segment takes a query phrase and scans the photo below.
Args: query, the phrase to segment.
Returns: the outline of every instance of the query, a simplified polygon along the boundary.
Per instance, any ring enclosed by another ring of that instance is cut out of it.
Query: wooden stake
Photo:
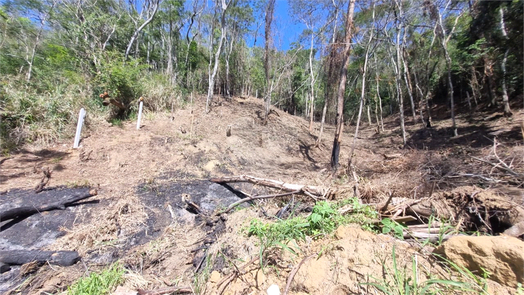
[[[83,108],[82,107],[79,113],[79,117],[77,125],[76,133],[75,137],[74,144],[73,148],[78,148],[79,146],[80,136],[86,113],[85,109]]]

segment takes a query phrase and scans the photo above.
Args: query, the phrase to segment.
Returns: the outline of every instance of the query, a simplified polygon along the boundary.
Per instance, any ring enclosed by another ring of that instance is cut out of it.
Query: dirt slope
[[[218,284],[238,267],[258,255],[257,240],[245,236],[243,230],[253,217],[272,217],[280,208],[280,202],[264,201],[260,207],[241,210],[220,218],[206,218],[190,213],[186,209],[188,199],[213,209],[222,208],[233,201],[231,193],[206,181],[211,177],[246,174],[294,183],[324,186],[354,186],[354,179],[342,173],[332,176],[329,167],[330,149],[333,128],[328,126],[321,147],[314,147],[319,125],[311,135],[308,130],[308,122],[278,110],[272,111],[268,125],[262,126],[263,107],[260,100],[252,98],[235,98],[218,102],[208,115],[203,112],[203,100],[176,110],[171,114],[145,114],[142,129],[136,130],[136,122],[125,122],[120,126],[89,120],[79,149],[72,150],[72,139],[44,147],[31,146],[0,159],[0,201],[14,189],[33,189],[42,177],[41,167],[49,167],[54,170],[48,187],[66,186],[70,188],[88,186],[98,188],[97,202],[74,207],[75,219],[60,229],[64,235],[43,247],[50,250],[78,250],[85,262],[67,268],[43,266],[27,280],[21,276],[13,275],[4,281],[16,283],[0,283],[0,291],[7,293],[17,288],[28,294],[61,291],[88,270],[95,270],[119,259],[129,270],[125,285],[133,289],[153,289],[175,285],[193,286],[195,293],[215,294],[222,285]],[[513,180],[471,157],[494,160],[493,133],[501,143],[496,155],[519,171],[523,168],[524,155],[519,124],[522,120],[522,112],[510,120],[500,117],[459,117],[459,137],[450,139],[449,122],[437,117],[432,130],[426,130],[417,125],[408,124],[409,139],[407,147],[403,148],[398,123],[392,119],[386,122],[384,131],[378,132],[375,126],[364,126],[359,135],[353,164],[359,183],[360,197],[366,202],[382,202],[391,192],[400,197],[417,198],[467,185],[478,185],[523,206],[524,195]],[[338,230],[333,239],[299,242],[300,256],[293,257],[285,253],[275,253],[274,267],[261,270],[256,263],[247,266],[244,275],[229,282],[224,294],[263,294],[271,284],[277,284],[283,292],[289,275],[302,259],[307,258],[296,275],[290,290],[291,294],[349,294],[353,292],[364,294],[372,290],[358,284],[377,276],[387,267],[391,267],[393,244],[402,267],[410,264],[416,255],[423,273],[429,273],[450,279],[454,275],[427,258],[427,250],[387,236],[377,236],[353,227],[346,227]],[[344,134],[341,157],[344,171],[354,130],[350,125]],[[247,195],[269,192],[266,188],[250,185],[239,185]],[[493,294],[507,294],[512,291],[489,281]],[[501,180],[497,183],[485,181],[469,174]],[[203,256],[212,259],[208,267],[202,266]],[[231,128],[231,136],[226,136],[227,128]]]

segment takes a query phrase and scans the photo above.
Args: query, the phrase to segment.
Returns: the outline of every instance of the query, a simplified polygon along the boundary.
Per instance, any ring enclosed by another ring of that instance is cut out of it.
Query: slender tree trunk
[[[313,49],[314,35],[312,31],[311,36],[310,52],[309,57],[310,77],[310,89],[310,118],[309,131],[311,134],[312,130],[314,115],[314,88],[315,80],[313,66]]]
[[[358,135],[361,118],[363,107],[365,100],[366,79],[367,73],[367,68],[371,43],[373,36],[373,30],[372,28],[369,38],[366,50],[362,78],[361,92],[359,110],[358,114],[356,127],[351,150],[348,163],[348,172],[352,170],[352,161],[354,156],[354,152],[356,147],[356,142]],[[368,107],[368,118],[370,118],[369,111]],[[371,119],[370,122],[371,126]]]
[[[234,41],[234,34],[232,34],[230,43],[229,44],[229,48],[227,54],[227,56],[225,60],[226,64],[226,94],[228,98],[231,98],[230,79],[229,75],[230,71],[230,64],[229,62],[233,47]]]
[[[350,60],[349,58],[351,50],[351,41],[353,33],[353,19],[355,3],[355,0],[350,0],[348,6],[348,10],[346,18],[345,35],[344,43],[345,46],[343,56],[343,65],[341,70],[337,97],[337,105],[336,126],[331,159],[331,167],[336,171],[339,165],[339,158],[341,141],[341,137],[343,130],[343,121],[344,99],[347,75],[347,70],[349,66]]]
[[[395,3],[399,10],[399,16],[396,21],[396,45],[395,43],[396,51],[396,62],[392,55],[391,57],[394,67],[395,72],[396,88],[396,92],[399,105],[400,119],[400,125],[402,134],[403,144],[405,145],[407,141],[406,138],[405,124],[404,111],[403,96],[401,86],[401,63],[400,40],[400,36],[402,29],[402,7],[401,4],[403,3],[396,0]]]
[[[225,16],[228,6],[225,0],[221,0],[221,7],[222,11],[221,16],[221,34],[214,58],[214,64],[213,71],[209,73],[209,79],[208,92],[206,102],[206,106],[205,110],[207,114],[210,110],[210,107],[213,95],[214,89],[215,80],[218,69],[219,61],[221,50],[226,33],[225,20]]]
[[[335,15],[333,32],[331,40],[329,58],[330,58],[328,67],[328,75],[326,84],[324,102],[320,129],[316,144],[319,146],[321,142],[323,133],[326,115],[328,106],[328,102],[330,101],[331,95],[331,85],[330,81],[333,63],[332,56],[331,52],[335,52],[333,47],[335,43],[336,39],[337,26],[338,16],[338,9],[336,5],[335,5]],[[333,5],[335,3],[333,0]]]
[[[372,124],[371,114],[370,111],[370,107],[369,102],[367,105],[366,103],[367,113],[368,123],[370,127]]]
[[[376,76],[376,81],[377,95],[379,107],[380,117],[380,125],[381,131],[384,131],[383,116],[383,112],[382,101],[380,93],[379,81],[380,81],[379,77],[379,73],[377,71]]]
[[[55,6],[56,2],[54,0],[49,10],[43,17],[41,20],[41,25],[36,36],[35,43],[33,47],[32,48],[31,56],[27,61],[29,66],[28,71],[26,77],[26,81],[28,82],[31,80],[34,61],[36,53],[36,50],[39,45],[40,41],[47,19],[52,12]]]
[[[451,68],[452,64],[452,60],[448,50],[447,45],[455,29],[462,12],[455,18],[455,22],[449,34],[447,34],[443,24],[442,15],[438,9],[435,10],[438,14],[438,19],[439,25],[441,32],[441,44],[443,48],[445,55],[447,67],[448,87],[448,98],[450,103],[451,109],[452,128],[453,132],[453,136],[458,136],[458,132],[456,124],[455,116],[454,93],[452,77]],[[445,12],[451,3],[451,0],[448,0],[448,1],[444,10]]]
[[[275,4],[275,0],[268,0],[268,4],[266,8],[265,25],[265,50],[264,67],[266,82],[266,86],[267,88],[265,96],[265,108],[264,125],[268,123],[268,118],[270,110],[272,86],[270,86],[270,60],[271,38],[271,24],[273,19],[273,15]]]
[[[413,122],[414,126],[417,122],[416,115],[416,110],[412,91],[412,87],[409,75],[408,65],[404,56],[404,47],[406,43],[406,30],[404,30],[403,38],[403,42],[401,54],[401,58],[403,63],[403,74],[408,94],[410,98],[411,109],[412,109]]]
[[[424,98],[424,94],[419,84],[418,78],[416,72],[417,71],[413,71],[413,74],[415,82],[415,88],[418,90],[420,98],[419,101],[419,106],[420,116],[422,123],[425,129],[427,126],[427,125],[424,119],[423,113],[422,108],[423,110],[423,106],[422,106]]]
[[[160,0],[156,0],[152,5],[153,5],[153,10],[150,16],[133,34],[127,47],[125,54],[125,60],[127,60],[130,51],[133,44],[136,40],[141,31],[151,22],[156,14],[157,11],[159,6]]]
[[[509,104],[509,97],[507,92],[506,81],[506,67],[507,59],[509,51],[508,47],[505,52],[503,60],[501,65],[502,71],[502,89],[503,95],[504,115],[507,116],[511,116],[512,114]],[[504,17],[504,10],[502,6],[501,5],[500,12],[501,19],[500,21],[500,25],[502,33],[505,39],[508,40],[508,36],[505,28]]]

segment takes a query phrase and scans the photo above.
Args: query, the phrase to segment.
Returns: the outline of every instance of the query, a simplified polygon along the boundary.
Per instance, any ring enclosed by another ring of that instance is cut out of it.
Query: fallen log
[[[40,212],[56,210],[64,210],[68,206],[74,205],[77,202],[91,197],[97,195],[97,190],[91,190],[87,193],[84,193],[79,195],[75,195],[67,199],[56,202],[50,204],[39,206],[25,206],[9,209],[0,213],[0,221],[27,217]]]
[[[283,190],[283,191],[292,192],[302,193],[307,195],[325,198],[332,193],[330,189],[322,187],[316,186],[310,186],[306,185],[285,183],[285,182],[276,180],[260,178],[252,176],[246,175],[239,175],[241,176],[223,177],[211,178],[210,181],[216,183],[220,184],[240,182],[247,182],[255,184]]]
[[[21,265],[35,261],[39,263],[43,263],[48,262],[51,264],[62,266],[69,266],[74,264],[79,261],[81,257],[79,255],[77,251],[50,251],[28,250],[2,250],[0,253],[0,264],[7,265]],[[4,267],[2,270],[6,269]]]
[[[138,292],[139,295],[157,295],[170,294],[174,293],[176,294],[189,293],[193,293],[193,290],[189,287],[168,287],[170,288],[166,288],[157,290],[149,290],[151,291],[139,289]]]

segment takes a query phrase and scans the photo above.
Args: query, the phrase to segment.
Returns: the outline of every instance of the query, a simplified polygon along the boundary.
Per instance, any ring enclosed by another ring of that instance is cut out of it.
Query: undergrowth
[[[265,223],[258,219],[252,219],[246,233],[250,236],[255,236],[259,239],[261,262],[266,251],[274,247],[280,247],[296,255],[296,251],[287,245],[290,240],[305,240],[307,236],[316,239],[330,234],[342,224],[357,223],[367,230],[376,230],[373,221],[378,217],[378,213],[370,206],[364,205],[359,202],[357,198],[351,198],[335,204],[325,201],[320,201],[314,206],[311,214],[306,217],[299,216],[282,220],[272,223]],[[339,209],[348,209],[343,215]]]
[[[92,273],[87,277],[81,279],[68,288],[67,295],[99,295],[110,294],[114,289],[119,284],[123,281],[123,276],[125,271],[121,264],[115,263],[111,267],[104,270],[100,273]]]
[[[383,278],[370,277],[374,281],[370,283],[363,283],[360,285],[368,285],[373,287],[384,294],[391,295],[413,295],[436,294],[455,294],[458,292],[464,292],[481,291],[470,284],[463,282],[449,279],[449,280],[434,278],[430,277],[422,280],[419,278],[423,275],[420,272],[416,254],[412,259],[411,269],[406,266],[402,268],[398,265],[395,250],[395,246],[393,246],[392,255],[392,267],[387,266],[385,262],[382,264],[383,274]]]

